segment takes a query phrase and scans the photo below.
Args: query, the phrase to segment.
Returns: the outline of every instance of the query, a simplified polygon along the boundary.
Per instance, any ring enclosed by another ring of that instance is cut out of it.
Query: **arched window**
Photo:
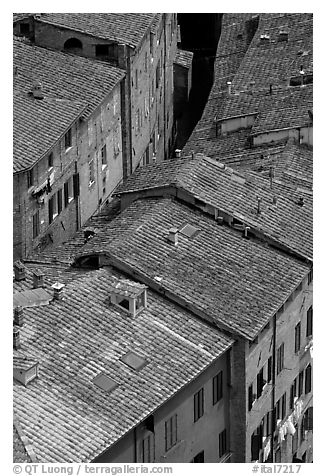
[[[64,44],[64,49],[65,51],[74,52],[79,52],[82,50],[83,46],[81,41],[76,38],[69,38]]]

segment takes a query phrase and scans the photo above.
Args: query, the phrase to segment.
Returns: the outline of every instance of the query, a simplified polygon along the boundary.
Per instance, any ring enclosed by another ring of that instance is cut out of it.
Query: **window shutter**
[[[49,200],[48,204],[49,218],[49,224],[52,223],[53,219],[53,197]]]
[[[58,214],[60,214],[62,210],[62,189],[58,190],[57,194],[58,206]]]

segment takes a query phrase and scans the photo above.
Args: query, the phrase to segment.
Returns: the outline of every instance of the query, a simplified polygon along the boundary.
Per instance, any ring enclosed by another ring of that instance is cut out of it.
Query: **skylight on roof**
[[[189,238],[193,238],[200,230],[197,228],[189,224],[186,224],[186,225],[181,228],[180,228],[179,232]]]
[[[103,390],[107,392],[110,392],[115,389],[118,385],[115,381],[110,378],[103,373],[98,374],[93,380],[93,383],[97,386]]]
[[[130,367],[134,370],[138,371],[142,369],[145,365],[146,366],[148,362],[143,358],[138,355],[134,352],[133,351],[129,351],[129,352],[122,356],[120,360]]]

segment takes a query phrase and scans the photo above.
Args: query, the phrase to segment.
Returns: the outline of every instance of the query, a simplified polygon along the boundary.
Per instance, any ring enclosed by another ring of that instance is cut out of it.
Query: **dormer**
[[[110,297],[111,303],[116,305],[125,310],[134,317],[145,308],[147,307],[147,286],[125,279],[120,279],[113,283],[110,287]]]
[[[17,352],[18,353],[14,353],[13,362],[13,375],[14,379],[20,382],[25,386],[37,377],[38,377],[39,366],[39,362],[35,359],[24,355]]]

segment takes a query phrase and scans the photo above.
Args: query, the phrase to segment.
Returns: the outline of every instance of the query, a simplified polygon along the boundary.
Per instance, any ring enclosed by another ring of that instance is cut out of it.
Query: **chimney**
[[[232,88],[232,82],[230,81],[227,82],[228,91],[228,95],[232,95],[231,86]]]
[[[32,94],[35,99],[42,99],[44,98],[44,94],[42,90],[42,86],[40,82],[37,81],[33,83],[32,90]]]
[[[270,84],[269,89],[269,94],[272,95],[273,93],[273,86],[274,85]]]
[[[26,279],[26,268],[21,261],[20,262],[19,260],[14,263],[14,267],[15,279],[17,281],[21,281]]]
[[[256,80],[253,80],[249,82],[248,91],[251,95],[255,89],[256,82],[254,81]]]
[[[24,323],[24,312],[23,307],[19,306],[17,306],[14,310],[14,325],[17,326],[22,327]]]
[[[181,150],[179,149],[175,149],[175,156],[176,158],[180,158],[181,156]]]
[[[38,270],[34,270],[33,273],[33,289],[45,287],[44,286],[44,273]]]
[[[191,158],[194,159],[195,155],[194,151],[191,151]],[[308,110],[308,112],[309,112],[309,111]]]
[[[276,205],[277,203],[277,196],[273,196],[273,205]]]
[[[21,345],[20,344],[20,329],[18,327],[14,326],[13,331],[13,348],[16,350],[20,349]]]
[[[257,214],[260,214],[261,212],[261,203],[262,199],[259,197],[257,197]]]
[[[56,300],[61,300],[63,297],[64,289],[65,285],[58,282],[56,282],[50,287],[52,287],[54,291],[53,298]]]
[[[86,243],[96,234],[95,230],[91,227],[84,229],[84,243]]]
[[[251,227],[246,226],[243,232],[243,234],[244,238],[249,239],[248,232],[249,234],[250,228]]]
[[[175,245],[176,247],[178,244],[178,228],[174,227],[173,227],[169,229],[168,241]]]
[[[298,202],[297,202],[299,206],[303,206],[304,204],[304,198],[303,197],[299,197],[299,198]]]
[[[223,217],[219,216],[216,218],[218,224],[221,225],[223,224]]]

